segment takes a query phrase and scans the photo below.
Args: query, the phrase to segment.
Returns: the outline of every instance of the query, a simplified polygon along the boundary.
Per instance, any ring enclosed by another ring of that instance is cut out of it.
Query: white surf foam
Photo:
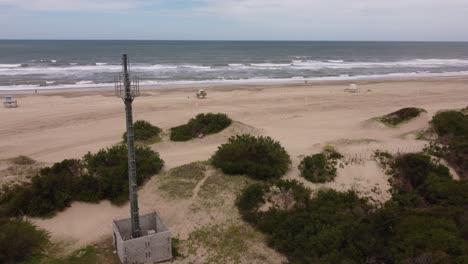
[[[0,64],[0,68],[14,68],[21,67],[21,64]]]
[[[380,79],[408,79],[417,78],[440,77],[455,77],[468,76],[468,71],[463,71],[461,72],[451,72],[437,73],[423,72],[397,73],[377,75],[363,75],[351,76],[347,75],[318,77],[299,77],[274,79],[274,78],[261,77],[245,79],[221,79],[197,81],[190,80],[182,81],[168,81],[146,80],[141,81],[140,84],[143,87],[170,88],[173,87],[184,87],[210,85],[244,84],[264,84],[287,83],[302,83],[305,81],[312,82],[335,81],[377,80]],[[107,88],[112,88],[114,84],[112,83],[101,83],[97,84],[90,81],[81,81],[74,84],[41,86],[37,85],[26,85],[0,86],[0,91],[17,91],[40,90],[67,89],[84,89]]]

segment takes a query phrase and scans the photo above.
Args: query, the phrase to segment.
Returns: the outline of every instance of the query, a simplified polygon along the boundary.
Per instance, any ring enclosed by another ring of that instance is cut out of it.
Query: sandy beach
[[[291,156],[292,166],[285,178],[298,179],[311,188],[331,187],[342,190],[353,188],[382,202],[389,198],[387,177],[375,162],[367,160],[372,150],[409,151],[420,150],[427,142],[415,138],[416,132],[426,129],[431,116],[439,110],[467,107],[468,101],[468,79],[460,78],[359,82],[360,93],[348,93],[343,91],[350,83],[331,83],[284,85],[211,87],[206,89],[208,97],[202,101],[195,98],[195,89],[144,89],[141,96],[134,101],[134,120],[144,119],[166,130],[174,126],[182,124],[199,113],[214,112],[227,113],[236,123],[222,133],[184,143],[162,142],[151,146],[166,162],[165,171],[190,162],[208,160],[216,149],[232,135],[246,133],[269,136],[281,142]],[[18,94],[17,99],[20,107],[13,109],[0,108],[0,160],[23,155],[48,164],[70,158],[79,158],[89,151],[93,152],[120,142],[125,128],[124,106],[121,100],[113,96],[113,91],[53,91],[34,94]],[[70,240],[78,245],[90,243],[111,235],[111,219],[127,216],[128,206],[115,207],[106,202],[98,204],[73,203],[72,207],[50,219],[34,219],[35,223],[51,232],[54,238]],[[318,152],[327,144],[332,144],[347,157],[362,160],[340,169],[334,182],[323,185],[310,184],[300,179],[297,167],[302,157]],[[184,209],[168,203],[151,187],[158,178],[154,177],[140,192],[141,211],[158,210],[173,232],[184,239],[194,227],[192,221],[184,221]],[[427,110],[427,114],[397,128],[389,128],[370,120],[404,107],[419,107]]]

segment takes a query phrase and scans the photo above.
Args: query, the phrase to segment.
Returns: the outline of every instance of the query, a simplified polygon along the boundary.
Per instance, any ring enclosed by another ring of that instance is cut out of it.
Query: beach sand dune
[[[333,144],[341,152],[349,156],[364,155],[376,149],[388,150],[421,148],[426,143],[408,135],[426,128],[431,116],[441,109],[453,109],[466,107],[468,100],[468,82],[464,79],[426,80],[366,82],[359,83],[362,93],[350,94],[342,91],[349,85],[344,83],[231,87],[215,87],[207,89],[210,96],[204,100],[194,99],[194,89],[146,90],[145,95],[136,99],[134,104],[135,120],[144,119],[166,130],[186,122],[198,113],[215,112],[225,113],[238,122],[220,134],[182,143],[161,142],[152,146],[166,162],[165,170],[194,161],[207,160],[229,136],[245,133],[270,136],[281,142],[292,158],[292,166],[285,178],[301,180],[297,167],[302,157],[320,152],[325,144]],[[121,100],[112,97],[110,92],[69,92],[55,93],[19,96],[20,107],[15,109],[0,109],[0,160],[20,155],[29,156],[41,162],[52,163],[68,158],[79,158],[89,151],[93,152],[119,142],[125,127],[124,108]],[[96,204],[74,203],[71,207],[50,219],[34,219],[35,223],[51,232],[54,238],[72,241],[77,245],[83,245],[100,239],[111,234],[111,219],[128,216],[128,206],[115,207],[106,202]],[[339,170],[335,182],[322,185],[314,185],[304,182],[311,188],[329,187],[341,190],[354,188],[381,201],[389,198],[387,177],[373,160],[362,163],[354,163]],[[193,221],[186,221],[184,211],[159,196],[154,187],[156,176],[140,190],[140,203],[142,211],[158,210],[175,235],[185,235],[196,227]],[[396,128],[388,128],[366,122],[371,119],[397,110],[404,107],[418,107],[426,109],[428,113],[413,121]]]

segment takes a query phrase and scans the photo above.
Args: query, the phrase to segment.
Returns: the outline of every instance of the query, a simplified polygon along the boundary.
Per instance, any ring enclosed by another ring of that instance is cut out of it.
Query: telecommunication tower
[[[136,77],[130,78],[128,58],[125,53],[122,57],[122,73],[117,80],[115,86],[115,95],[123,100],[125,104],[126,116],[126,128],[128,155],[128,170],[131,218],[132,237],[137,238],[141,236],[141,231],[139,221],[138,194],[137,193],[136,167],[134,141],[134,131],[133,124],[132,105],[134,98],[140,96],[139,86],[139,82]]]
[[[125,104],[128,154],[128,172],[129,184],[130,208],[131,218],[117,219],[113,221],[113,239],[117,254],[121,262],[125,264],[155,263],[172,259],[172,246],[171,233],[156,211],[142,215],[139,215],[137,188],[136,163],[132,109],[133,100],[140,95],[139,82],[136,77],[130,78],[130,68],[127,55],[123,55],[122,60],[122,73],[115,82],[115,95],[123,100]]]

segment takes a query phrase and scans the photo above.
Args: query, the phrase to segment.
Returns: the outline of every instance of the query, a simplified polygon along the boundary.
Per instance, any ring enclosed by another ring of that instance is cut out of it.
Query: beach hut
[[[202,89],[200,90],[196,93],[197,98],[200,99],[205,99],[205,98],[207,95],[206,91]]]
[[[14,100],[13,97],[9,96],[5,96],[3,103],[4,107],[7,108],[14,108],[18,107],[17,100]]]

